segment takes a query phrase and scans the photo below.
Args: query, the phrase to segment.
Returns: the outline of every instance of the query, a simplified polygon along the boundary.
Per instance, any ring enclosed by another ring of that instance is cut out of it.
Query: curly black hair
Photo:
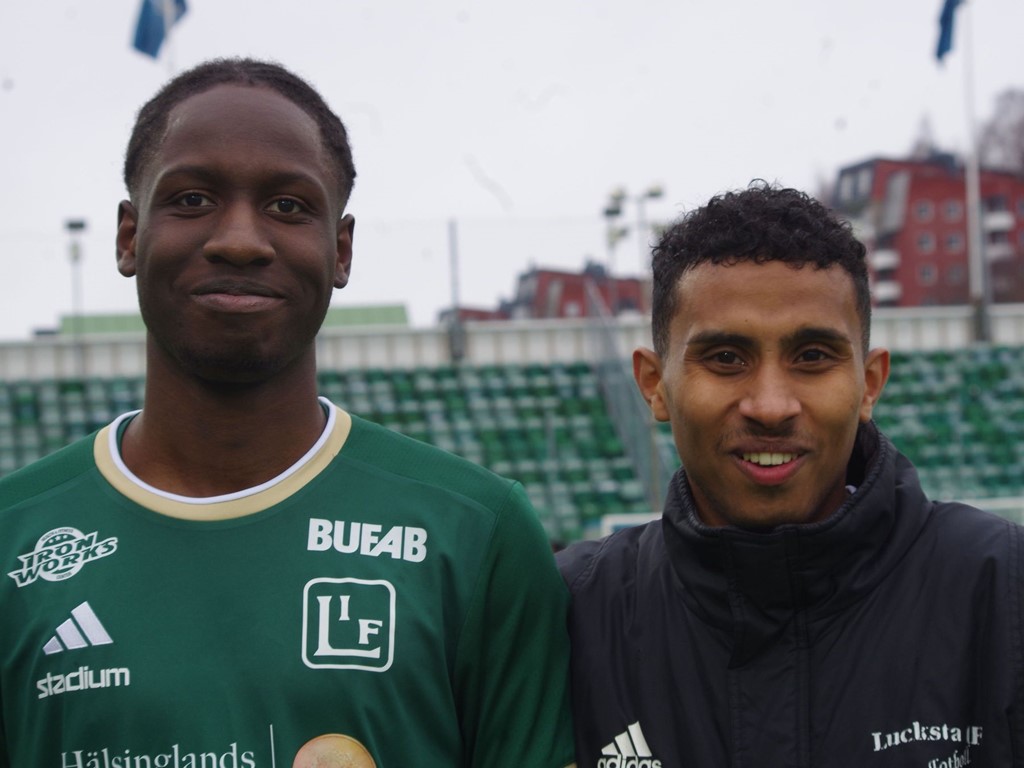
[[[164,85],[162,89],[140,109],[127,147],[123,170],[124,181],[130,196],[135,199],[143,171],[155,155],[166,134],[169,116],[174,107],[188,98],[223,84],[229,84],[269,88],[292,102],[310,116],[318,125],[324,147],[332,159],[342,205],[346,203],[351,192],[356,175],[346,129],[342,122],[310,84],[277,63],[246,58],[221,58],[208,61],[180,74]]]
[[[839,219],[822,204],[801,191],[775,186],[757,179],[746,189],[713,197],[707,204],[684,215],[666,231],[652,251],[653,290],[652,311],[653,342],[657,353],[664,358],[669,345],[669,329],[677,307],[677,285],[684,273],[702,263],[729,264],[746,261],[761,263],[778,260],[799,268],[809,263],[821,270],[839,264],[853,279],[858,314],[862,325],[862,345],[866,355],[869,345],[871,302],[864,245],[855,238],[849,223]]]

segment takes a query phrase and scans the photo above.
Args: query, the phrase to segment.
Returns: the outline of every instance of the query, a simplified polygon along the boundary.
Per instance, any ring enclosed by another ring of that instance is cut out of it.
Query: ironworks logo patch
[[[73,527],[60,527],[41,535],[33,551],[19,556],[21,567],[8,573],[19,588],[35,582],[39,578],[52,582],[63,581],[75,575],[88,563],[112,554],[117,550],[118,540],[115,536],[100,540],[96,532],[85,534]]]

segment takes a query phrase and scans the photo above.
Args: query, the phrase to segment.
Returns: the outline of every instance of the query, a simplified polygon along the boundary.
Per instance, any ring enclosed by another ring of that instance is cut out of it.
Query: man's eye
[[[714,363],[731,366],[741,364],[742,360],[737,353],[730,351],[720,351],[713,354],[710,358]]]
[[[800,360],[804,362],[820,362],[828,359],[827,353],[819,349],[811,349],[803,351],[800,355]]]
[[[746,372],[748,363],[739,352],[728,350],[720,350],[708,353],[704,355],[702,363],[708,372],[713,375],[726,376],[738,375]]]
[[[298,201],[288,198],[281,198],[272,202],[269,207],[273,212],[285,214],[289,214],[301,212],[304,208]]]
[[[179,198],[179,203],[186,207],[200,207],[212,204],[209,198],[202,194],[192,192],[194,193],[186,193]]]

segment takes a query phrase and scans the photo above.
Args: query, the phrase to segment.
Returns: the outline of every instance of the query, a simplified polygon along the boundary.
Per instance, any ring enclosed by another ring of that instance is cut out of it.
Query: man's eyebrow
[[[217,177],[218,174],[205,166],[197,165],[177,165],[162,170],[156,178],[156,183],[158,184],[169,179],[174,179],[181,176],[185,176],[205,180],[211,180]]]
[[[798,346],[802,344],[816,342],[823,342],[841,345],[852,345],[852,341],[848,335],[834,328],[828,327],[811,327],[802,328],[782,338],[783,344],[787,346]]]
[[[170,167],[164,170],[158,178],[158,182],[182,176],[199,179],[203,181],[214,182],[224,177],[225,173],[220,169],[205,165],[185,164]],[[279,185],[286,185],[292,183],[304,183],[311,184],[317,187],[324,187],[323,182],[315,176],[301,171],[279,170],[281,171],[267,171],[267,178],[262,182],[270,186]]]
[[[800,328],[782,338],[782,344],[787,347],[797,346],[808,343],[821,342],[842,345],[853,345],[849,336],[833,328],[810,326]],[[754,337],[738,333],[712,330],[706,330],[695,334],[687,340],[687,346],[698,346],[702,347],[723,346],[750,347],[759,344]]]
[[[743,347],[753,345],[754,341],[752,337],[737,333],[711,330],[697,332],[687,340],[687,346],[699,346],[706,347],[723,345],[724,346],[738,346]]]

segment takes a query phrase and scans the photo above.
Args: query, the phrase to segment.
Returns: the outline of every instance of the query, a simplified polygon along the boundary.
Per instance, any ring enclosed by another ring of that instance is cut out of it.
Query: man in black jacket
[[[913,766],[917,768],[1024,765],[1024,651],[1021,626],[1024,541],[1021,527],[964,505],[932,502],[922,493],[915,470],[870,420],[889,373],[889,353],[869,347],[870,299],[864,247],[823,206],[798,191],[760,184],[715,198],[671,227],[654,250],[653,350],[638,348],[633,357],[635,380],[656,419],[670,422],[683,467],[672,479],[662,520],[574,546],[559,554],[559,565],[573,595],[570,623],[579,768],[679,768],[687,766]]]

